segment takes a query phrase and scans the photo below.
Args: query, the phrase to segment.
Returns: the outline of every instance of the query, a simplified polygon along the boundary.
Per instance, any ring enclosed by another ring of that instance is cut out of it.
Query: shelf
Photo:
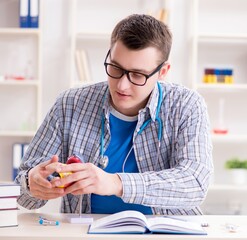
[[[199,91],[207,90],[214,91],[226,91],[224,90],[231,91],[246,91],[247,89],[247,84],[222,84],[218,83],[214,84],[206,84],[200,83],[202,84],[196,84],[196,89]]]
[[[242,184],[244,185],[228,184],[213,184],[209,187],[209,191],[247,191],[247,185]]]
[[[198,36],[198,41],[201,42],[221,42],[238,43],[243,43],[247,44],[247,35],[237,35],[235,34],[231,35],[221,34],[199,33]]]
[[[1,1],[0,34],[0,49],[1,53],[0,64],[0,109],[1,113],[0,136],[0,172],[1,180],[8,181],[12,179],[13,165],[12,167],[13,145],[16,143],[24,144],[29,143],[34,136],[38,127],[41,123],[42,109],[42,83],[43,45],[42,37],[43,31],[42,27],[36,28],[20,28],[19,9],[19,0],[10,1],[5,0],[3,5]],[[39,26],[42,26],[42,17],[43,1],[39,1]],[[25,77],[24,81],[20,77]]]
[[[0,28],[0,35],[28,35],[26,34],[31,35],[38,35],[40,34],[40,30],[37,28]]]
[[[225,143],[230,142],[228,143],[235,142],[246,142],[247,144],[247,134],[229,134],[229,133],[224,135],[222,134],[223,135],[217,134],[212,134],[211,137],[212,141],[215,142]]]
[[[33,137],[35,135],[36,131],[0,131],[0,137]]]
[[[109,33],[103,33],[87,32],[80,32],[76,34],[76,37],[77,41],[84,40],[90,40],[105,41],[109,41],[111,34]]]
[[[101,82],[103,81],[76,81],[73,83],[73,87],[77,87],[75,88],[79,87],[86,86],[94,84]]]
[[[5,81],[0,81],[0,87],[1,85],[6,86],[38,86],[39,84],[38,80],[3,80]]]

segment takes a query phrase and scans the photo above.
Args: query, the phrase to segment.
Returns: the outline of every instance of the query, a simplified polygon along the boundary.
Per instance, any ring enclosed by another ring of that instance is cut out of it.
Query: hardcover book
[[[185,220],[177,219],[167,216],[153,216],[148,218],[143,214],[137,211],[123,211],[118,213],[110,215],[94,221],[90,226],[88,232],[90,234],[138,234],[149,233],[178,234],[201,235],[207,235],[206,231],[202,228],[200,223]]]
[[[11,227],[18,226],[18,209],[14,209],[12,210],[0,210],[0,228],[3,227]]]
[[[4,210],[17,209],[18,207],[17,200],[17,196],[15,197],[0,197],[0,210]]]
[[[0,197],[15,197],[20,195],[20,185],[12,183],[8,184],[9,183],[0,183]]]

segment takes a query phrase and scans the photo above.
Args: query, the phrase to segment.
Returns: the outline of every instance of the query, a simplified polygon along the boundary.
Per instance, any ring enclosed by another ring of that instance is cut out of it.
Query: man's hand
[[[93,193],[101,195],[111,195],[122,196],[122,182],[117,174],[111,174],[104,171],[91,163],[74,163],[67,165],[58,165],[54,163],[46,166],[47,170],[51,168],[58,173],[63,172],[71,172],[73,173],[63,178],[54,180],[52,183],[52,187],[58,187],[62,185],[70,185],[64,189],[66,194],[70,193],[74,195],[88,194]]]
[[[39,199],[46,200],[54,199],[65,195],[64,189],[60,188],[57,188],[52,186],[52,182],[48,182],[47,177],[55,171],[51,168],[47,168],[47,166],[51,165],[58,164],[58,156],[53,156],[51,159],[36,166],[29,171],[29,184],[31,195]]]

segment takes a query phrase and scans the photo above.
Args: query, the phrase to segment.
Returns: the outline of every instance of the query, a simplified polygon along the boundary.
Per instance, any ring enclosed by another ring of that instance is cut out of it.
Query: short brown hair
[[[151,46],[155,48],[160,51],[162,60],[160,61],[164,61],[168,60],[171,48],[172,42],[172,35],[170,31],[167,26],[167,25],[151,16],[143,14],[133,14],[120,21],[115,27],[112,33],[111,38],[111,48],[118,40],[122,41],[125,46],[130,49],[136,50],[140,50]]]

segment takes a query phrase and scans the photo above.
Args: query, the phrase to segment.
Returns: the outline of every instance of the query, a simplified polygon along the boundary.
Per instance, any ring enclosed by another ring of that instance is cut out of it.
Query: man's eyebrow
[[[117,66],[125,70],[136,72],[140,73],[147,74],[147,71],[143,69],[126,69],[123,67],[122,66],[121,64],[120,64],[116,61],[110,58],[111,62]]]

